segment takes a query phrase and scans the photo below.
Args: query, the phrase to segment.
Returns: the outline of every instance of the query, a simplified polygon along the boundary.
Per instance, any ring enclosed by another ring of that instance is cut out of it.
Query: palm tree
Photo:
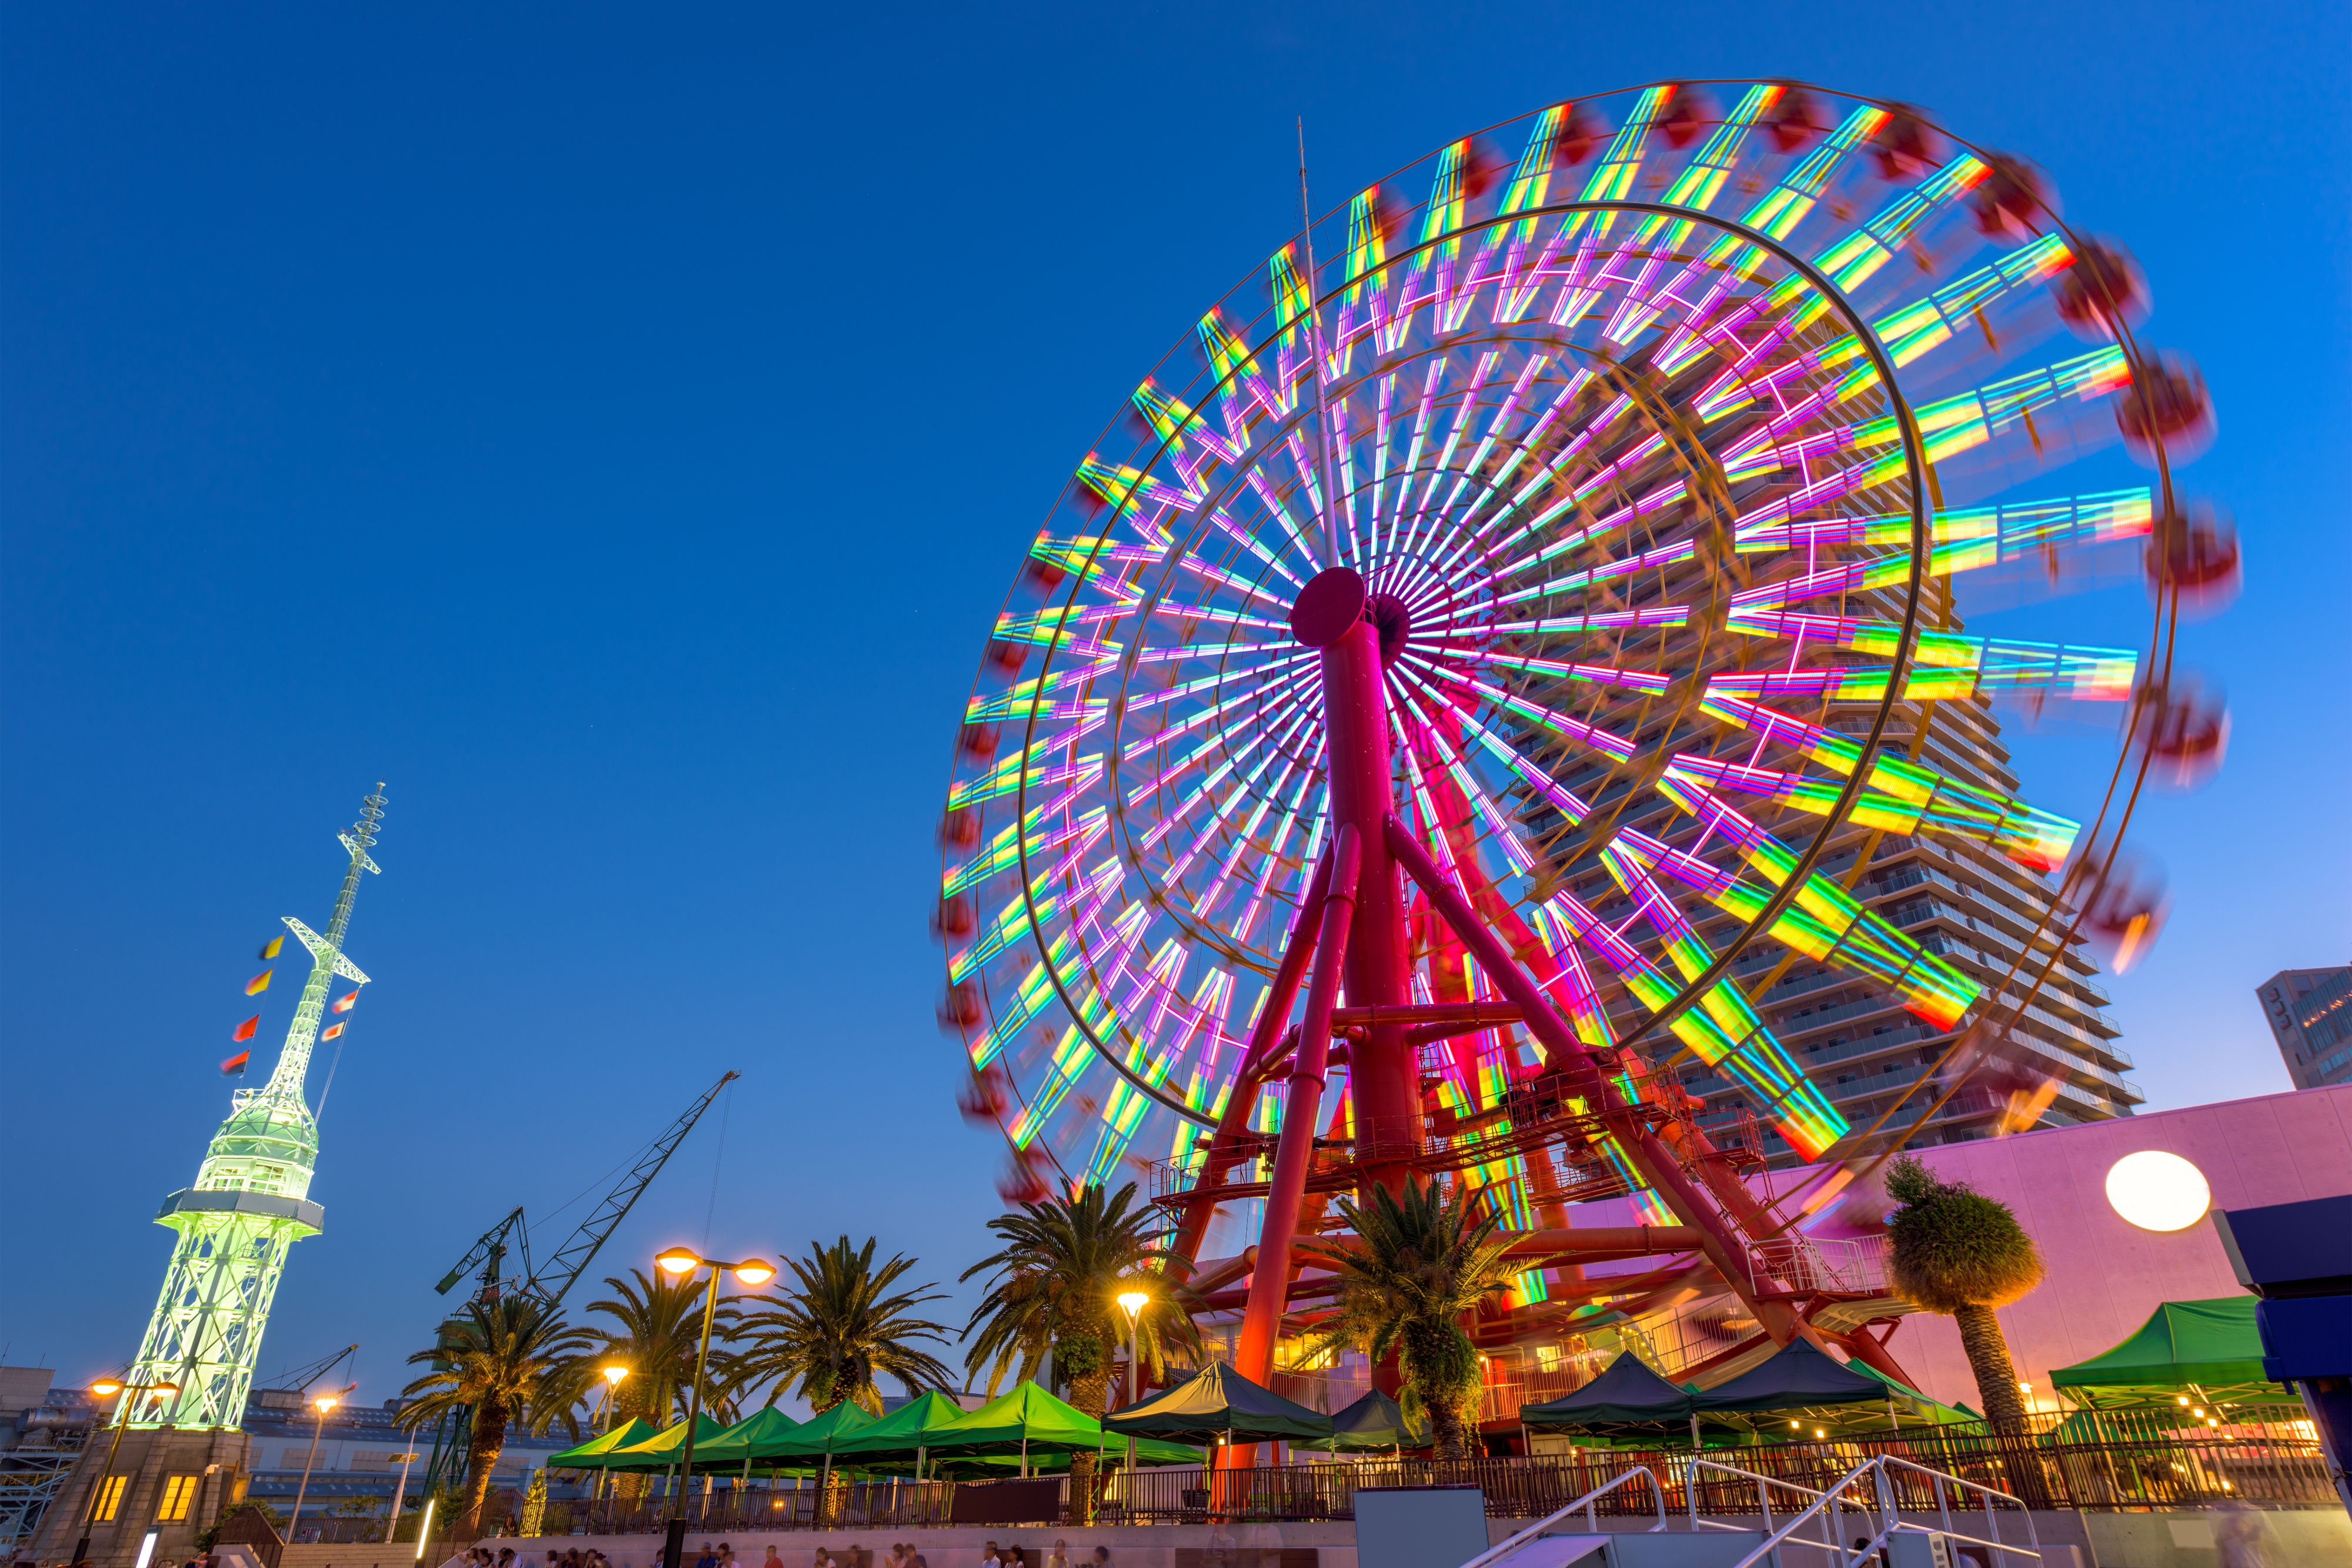
[[[411,1431],[455,1408],[470,1406],[472,1425],[463,1517],[476,1529],[492,1471],[502,1451],[510,1424],[520,1422],[532,1435],[543,1434],[557,1416],[572,1410],[584,1391],[576,1369],[578,1353],[593,1340],[586,1331],[564,1324],[558,1308],[539,1298],[518,1294],[470,1304],[464,1314],[444,1328],[440,1343],[408,1358],[412,1364],[429,1363],[436,1369],[408,1385],[403,1396],[416,1396],[398,1413],[398,1423]]]
[[[1496,1238],[1499,1219],[1459,1190],[1450,1198],[1433,1182],[1424,1186],[1407,1181],[1401,1198],[1378,1186],[1368,1207],[1343,1197],[1339,1207],[1354,1239],[1314,1247],[1339,1278],[1339,1316],[1307,1354],[1339,1348],[1360,1348],[1376,1364],[1397,1353],[1403,1378],[1403,1407],[1409,1416],[1425,1410],[1438,1457],[1455,1459],[1466,1454],[1465,1418],[1481,1384],[1477,1352],[1459,1320],[1507,1284],[1518,1270],[1506,1260],[1508,1242]]]
[[[996,1217],[988,1226],[1006,1245],[963,1273],[963,1281],[992,1270],[997,1273],[964,1330],[967,1372],[974,1376],[986,1364],[991,1396],[1017,1358],[1017,1380],[1030,1378],[1050,1353],[1056,1378],[1066,1382],[1073,1405],[1091,1417],[1104,1414],[1114,1337],[1115,1294],[1144,1275],[1159,1277],[1173,1260],[1161,1247],[1168,1231],[1155,1227],[1149,1208],[1129,1208],[1137,1191],[1131,1182],[1107,1199],[1102,1186],[1088,1184],[1074,1197],[1024,1204],[1021,1212]],[[1197,1344],[1190,1312],[1154,1313],[1137,1324],[1138,1349],[1156,1370],[1162,1365],[1165,1335]],[[1071,1490],[1085,1523],[1092,1518],[1094,1455],[1081,1450],[1072,1455]]]
[[[746,1314],[735,1327],[749,1343],[730,1359],[730,1377],[738,1387],[748,1389],[774,1379],[770,1403],[797,1378],[801,1394],[816,1415],[847,1400],[874,1414],[882,1413],[879,1376],[893,1376],[909,1396],[927,1387],[947,1388],[953,1383],[948,1368],[915,1343],[927,1340],[946,1343],[946,1325],[908,1315],[917,1306],[946,1298],[928,1283],[893,1295],[889,1289],[916,1264],[898,1254],[877,1268],[874,1238],[855,1250],[845,1234],[829,1248],[812,1243],[809,1259],[783,1259],[796,1279],[779,1309]]]
[[[587,1376],[594,1376],[590,1363],[619,1362],[631,1369],[614,1395],[616,1419],[621,1422],[635,1415],[661,1427],[686,1416],[700,1347],[701,1323],[707,1284],[691,1277],[649,1276],[640,1270],[631,1270],[631,1279],[605,1278],[614,1297],[590,1302],[586,1312],[613,1320],[613,1330],[593,1325],[596,1352],[582,1363]],[[703,1406],[723,1420],[732,1416],[736,1388],[724,1356],[714,1354],[704,1391]],[[720,1296],[713,1340],[721,1343],[732,1336],[743,1295]]]
[[[1887,1192],[1900,1206],[1889,1218],[1892,1281],[1898,1293],[1926,1310],[1955,1317],[1989,1421],[1997,1432],[2022,1432],[2027,1415],[1996,1309],[2018,1300],[2040,1283],[2045,1270],[2037,1249],[2007,1206],[1959,1182],[1946,1182],[1914,1156],[1904,1154],[1889,1164],[1885,1183]]]

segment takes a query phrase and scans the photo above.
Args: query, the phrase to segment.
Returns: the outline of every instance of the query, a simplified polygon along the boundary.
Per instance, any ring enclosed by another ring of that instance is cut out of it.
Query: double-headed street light
[[[320,1395],[310,1400],[317,1413],[313,1437],[289,1522],[286,1539],[290,1542],[294,1537],[317,1450],[322,1433],[325,1416],[341,1403],[336,1395]]]
[[[680,1279],[703,1267],[710,1270],[699,1349],[680,1464],[681,1487],[674,1498],[674,1511],[667,1523],[663,1568],[679,1568],[688,1523],[684,1510],[685,1489],[691,1484],[691,1468],[701,1388],[706,1371],[720,1274],[731,1270],[740,1283],[756,1288],[774,1278],[777,1269],[758,1259],[733,1263],[703,1258],[690,1249],[673,1248],[657,1254],[654,1261],[665,1272]]]
[[[105,1471],[93,1489],[85,1514],[81,1536],[74,1552],[74,1561],[79,1563],[87,1559],[91,1527],[97,1521],[97,1513],[107,1499],[121,1439],[131,1405],[130,1395],[169,1396],[179,1393],[179,1385],[168,1382],[148,1385],[132,1385],[112,1377],[101,1377],[89,1384],[89,1392],[99,1398],[125,1396],[118,1404],[114,1422],[114,1434],[110,1446]]]

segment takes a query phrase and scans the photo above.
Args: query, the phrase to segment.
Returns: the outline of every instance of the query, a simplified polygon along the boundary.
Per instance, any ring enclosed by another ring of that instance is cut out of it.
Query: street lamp
[[[630,1369],[626,1365],[615,1363],[607,1364],[599,1369],[605,1383],[604,1406],[602,1429],[603,1435],[610,1435],[615,1407],[618,1384],[629,1375]],[[601,1469],[591,1500],[592,1503],[600,1500],[606,1481],[611,1476],[610,1467]]]
[[[690,1485],[694,1442],[699,1415],[699,1402],[715,1315],[716,1297],[721,1273],[731,1270],[741,1283],[756,1288],[772,1279],[778,1270],[760,1260],[731,1262],[704,1259],[690,1249],[672,1248],[656,1255],[656,1265],[673,1277],[682,1279],[701,1267],[710,1270],[696,1374],[690,1393],[689,1409],[679,1470],[682,1482]],[[674,1497],[674,1513],[668,1521],[663,1561],[664,1568],[679,1568],[688,1524],[684,1511],[684,1486]]]
[[[313,1439],[307,1457],[303,1474],[289,1519],[286,1539],[290,1542],[294,1537],[317,1449],[323,1431],[323,1422],[326,1415],[339,1405],[340,1399],[334,1395],[320,1395],[310,1401],[317,1412]]]
[[[131,1401],[126,1397],[118,1402],[115,1418],[115,1430],[109,1449],[106,1469],[94,1489],[85,1513],[82,1532],[72,1560],[79,1563],[87,1559],[91,1527],[96,1521],[97,1511],[105,1500],[111,1479],[122,1431],[127,1422]],[[142,1385],[127,1384],[117,1378],[102,1377],[89,1384],[89,1393],[100,1398],[121,1395],[171,1396],[179,1392],[179,1385],[168,1382]]]
[[[385,1542],[389,1545],[396,1532],[398,1518],[404,1497],[405,1483],[410,1465],[418,1456],[414,1450],[398,1455],[403,1467],[393,1498],[386,1526]]]
[[[1127,1316],[1129,1331],[1129,1353],[1128,1373],[1127,1404],[1133,1406],[1139,1396],[1139,1379],[1137,1364],[1139,1355],[1137,1329],[1140,1312],[1150,1301],[1149,1295],[1140,1290],[1131,1289],[1120,1293],[1116,1299]],[[1128,1448],[1125,1478],[1122,1483],[1122,1499],[1131,1500],[1132,1474],[1135,1467],[1137,1445],[1135,1434],[1130,1431],[1128,1436]]]

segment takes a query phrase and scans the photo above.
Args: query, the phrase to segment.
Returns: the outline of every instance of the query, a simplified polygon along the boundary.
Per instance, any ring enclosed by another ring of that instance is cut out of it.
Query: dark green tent
[[[551,1457],[545,1463],[550,1468],[603,1469],[607,1456],[616,1450],[640,1443],[656,1435],[657,1429],[641,1418],[632,1416],[625,1425]]]
[[[1409,1423],[1396,1402],[1376,1388],[1331,1416],[1335,1434],[1329,1438],[1297,1443],[1299,1448],[1336,1452],[1362,1452],[1427,1448],[1432,1438],[1426,1419]]]
[[[1576,1432],[1607,1438],[1652,1438],[1688,1433],[1696,1406],[1695,1394],[1675,1385],[1640,1361],[1631,1351],[1623,1351],[1591,1382],[1559,1399],[1522,1406],[1518,1417],[1531,1430]]]
[[[1281,1397],[1220,1363],[1212,1362],[1183,1382],[1149,1399],[1110,1413],[1101,1423],[1108,1431],[1206,1446],[1223,1436],[1238,1444],[1281,1439],[1310,1440],[1332,1437],[1335,1429],[1332,1418]]]
[[[2123,1343],[2084,1362],[2053,1371],[2050,1381],[2065,1396],[2086,1407],[2110,1409],[2174,1404],[2176,1396],[2194,1389],[2212,1402],[2286,1402],[2287,1391],[2265,1378],[2253,1296],[2162,1302],[2145,1323]]]
[[[1808,1341],[1798,1338],[1745,1374],[1696,1396],[1695,1403],[1702,1419],[1748,1425],[1767,1431],[1789,1425],[1786,1419],[1801,1411],[1810,1414],[1780,1435],[1804,1432],[1807,1427],[1878,1429],[1897,1425],[1905,1415],[1920,1424],[1969,1418],[1857,1362],[1843,1364]]]

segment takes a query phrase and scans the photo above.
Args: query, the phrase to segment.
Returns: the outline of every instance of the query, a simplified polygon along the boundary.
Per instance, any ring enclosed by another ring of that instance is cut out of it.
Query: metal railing
[[[2046,1437],[2002,1437],[1978,1427],[1926,1427],[1843,1441],[1766,1443],[1695,1458],[1688,1450],[1629,1450],[1445,1460],[1384,1456],[1213,1472],[1197,1466],[1118,1469],[1113,1460],[1097,1476],[1097,1518],[1103,1523],[1193,1523],[1211,1520],[1339,1521],[1353,1519],[1355,1492],[1361,1488],[1446,1485],[1478,1487],[1490,1518],[1543,1519],[1574,1503],[1598,1517],[1624,1518],[1666,1511],[1723,1516],[1746,1512],[1759,1481],[1817,1500],[1875,1464],[1899,1512],[1937,1513],[1948,1505],[1937,1475],[1985,1498],[1996,1512],[2031,1510],[2147,1511],[2238,1504],[2260,1509],[2334,1508],[2337,1500],[2316,1440],[2272,1437],[2063,1442]],[[819,1529],[816,1487],[802,1485],[724,1487],[683,1500],[549,1503],[541,1530],[547,1536],[658,1533],[681,1511],[696,1535]],[[1002,1483],[849,1478],[835,1486],[829,1528],[917,1527],[951,1522],[959,1492]],[[1015,1522],[1063,1523],[1070,1513],[1066,1485],[1061,1490],[1061,1518]]]
[[[1647,1533],[1662,1532],[1665,1527],[1663,1490],[1658,1487],[1655,1476],[1645,1467],[1635,1467],[1577,1499],[1464,1564],[1462,1568],[1486,1568],[1516,1552],[1522,1544],[1543,1536],[1551,1527],[1571,1518],[1580,1510],[1585,1515],[1588,1534],[1598,1533],[1598,1500],[1638,1478],[1647,1482],[1654,1497],[1658,1500],[1655,1521]]]
[[[2011,1554],[2039,1563],[2042,1558],[2031,1513],[2021,1499],[1884,1454],[1862,1464],[1822,1490],[1693,1457],[1685,1490],[1690,1500],[1690,1529],[1744,1530],[1746,1527],[1702,1518],[1697,1511],[1702,1486],[1699,1474],[1706,1470],[1756,1485],[1757,1511],[1763,1518],[1764,1540],[1733,1568],[1745,1568],[1769,1558],[1775,1568],[1785,1568],[1781,1549],[1785,1545],[1826,1552],[1838,1568],[1858,1568],[1879,1560],[1876,1555],[1895,1533],[1929,1534],[1926,1528],[1901,1520],[1906,1493],[1916,1494],[1923,1478],[1932,1491],[1942,1535],[1968,1545],[1988,1547],[1996,1565]],[[1982,1498],[1988,1538],[1976,1538],[1953,1530],[1951,1499],[1946,1489],[1974,1491]],[[1991,1506],[1999,1497],[2011,1511],[2021,1512],[2027,1541],[2025,1547],[2001,1542],[1999,1512]],[[1770,1494],[1775,1487],[1814,1499],[1783,1524],[1775,1526]],[[1851,1510],[1871,1528],[1869,1535],[1852,1543],[1844,1542],[1844,1515]],[[1819,1522],[1823,1538],[1816,1542],[1799,1533],[1809,1522]],[[1908,1498],[1908,1511],[1928,1512],[1916,1494]],[[1851,1496],[1867,1476],[1871,1484],[1858,1503]]]

